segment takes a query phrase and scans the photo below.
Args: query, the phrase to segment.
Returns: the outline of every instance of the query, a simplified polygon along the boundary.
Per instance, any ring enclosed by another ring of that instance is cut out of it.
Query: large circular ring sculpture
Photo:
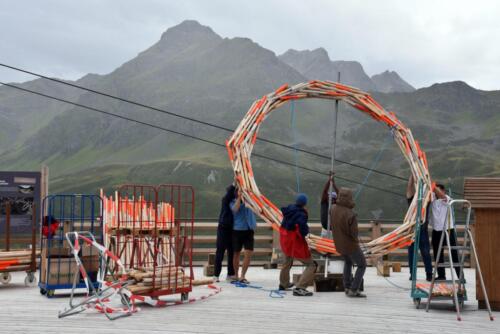
[[[414,140],[411,132],[392,112],[388,112],[367,93],[356,88],[334,82],[313,80],[306,83],[301,83],[290,87],[285,84],[273,92],[255,101],[226,144],[230,161],[232,165],[238,185],[242,192],[244,203],[277,231],[282,221],[282,213],[274,204],[261,193],[255,181],[250,157],[257,138],[260,126],[272,111],[291,100],[310,98],[316,98],[336,100],[342,101],[367,114],[375,120],[384,123],[392,130],[394,139],[410,166],[416,190],[418,182],[423,180],[422,195],[423,201],[421,217],[425,217],[426,203],[430,200],[431,192],[431,180],[429,174],[426,156],[420,147],[418,141]],[[417,217],[418,198],[415,196],[404,218],[403,224],[390,233],[382,236],[366,244],[365,255],[370,256],[381,256],[394,250],[411,244],[414,234],[414,227]],[[333,240],[309,234],[307,240],[310,247],[322,253],[337,254]]]

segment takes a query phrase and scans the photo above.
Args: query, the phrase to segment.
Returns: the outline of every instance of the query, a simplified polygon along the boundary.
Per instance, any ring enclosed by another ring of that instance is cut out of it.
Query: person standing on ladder
[[[430,245],[428,231],[428,219],[425,219],[424,225],[421,225],[420,231],[419,248],[424,265],[426,274],[426,280],[430,282],[432,279],[432,261],[430,253]],[[412,174],[411,173],[408,183],[406,192],[406,196],[409,207],[413,199],[416,191],[415,186],[415,182]],[[408,246],[408,260],[410,275],[409,280],[412,280],[415,273],[412,272],[413,265],[414,251],[414,243]],[[428,215],[428,209],[427,212]]]
[[[217,229],[216,252],[214,274],[214,281],[219,282],[219,277],[222,270],[222,264],[226,250],[227,250],[227,276],[226,280],[230,281],[235,279],[235,275],[233,263],[233,257],[232,236],[234,220],[233,215],[229,204],[236,198],[236,187],[232,184],[226,188],[226,193],[222,199],[221,208]]]
[[[293,264],[294,259],[301,261],[306,267],[297,283],[297,287],[293,291],[293,296],[311,296],[314,294],[306,289],[309,282],[314,279],[314,275],[317,265],[312,258],[307,242],[305,238],[309,233],[308,220],[308,214],[306,209],[307,201],[307,196],[304,194],[298,194],[294,204],[281,208],[283,214],[283,218],[280,229],[280,245],[285,257],[280,274],[280,281],[279,290],[287,290],[293,286],[290,282],[290,270]]]
[[[363,252],[360,247],[359,243],[358,228],[358,224],[356,214],[352,210],[355,205],[352,190],[348,188],[340,188],[339,195],[336,204],[332,206],[330,214],[331,218],[333,237],[337,251],[343,256],[344,260],[343,280],[345,292],[348,297],[367,297],[359,291],[367,265]],[[354,278],[352,278],[352,267],[354,263],[357,267]]]
[[[444,261],[444,252],[442,251],[439,259],[437,259],[437,255],[440,241],[443,230],[449,227],[450,246],[456,246],[456,237],[454,217],[450,211],[451,217],[448,217],[449,203],[453,200],[446,193],[444,185],[437,183],[432,194],[432,198],[430,206],[429,222],[433,230],[432,233],[432,244],[435,261],[442,264]],[[446,273],[444,267],[438,267],[438,276],[435,280],[446,280]],[[454,263],[459,263],[457,252],[456,250],[452,250],[452,259]],[[458,277],[460,277],[460,267],[454,267]],[[448,218],[450,219],[450,224],[448,227]]]
[[[329,198],[332,206],[336,203],[338,191],[339,191],[335,183],[334,176],[334,172],[331,170],[328,180],[324,186],[321,198],[320,207],[320,213],[321,223],[322,227],[321,236],[331,238],[331,231],[328,230]],[[331,186],[334,191],[330,192]]]

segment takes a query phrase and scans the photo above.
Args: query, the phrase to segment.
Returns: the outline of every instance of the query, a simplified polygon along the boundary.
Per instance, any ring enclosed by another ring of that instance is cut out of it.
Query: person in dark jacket
[[[226,250],[227,250],[227,280],[231,280],[235,279],[235,273],[233,263],[232,230],[233,232],[233,214],[229,204],[236,198],[236,189],[234,185],[229,185],[226,190],[226,193],[222,199],[217,231],[216,249],[216,253],[214,273],[214,279],[217,283],[222,270],[222,264]]]
[[[306,289],[309,282],[313,280],[317,264],[313,260],[305,238],[309,234],[308,219],[308,214],[305,207],[307,203],[307,196],[304,194],[298,194],[295,203],[281,209],[283,216],[280,231],[280,242],[285,258],[280,274],[280,281],[279,290],[287,290],[294,286],[290,281],[290,270],[293,264],[294,258],[300,261],[306,266],[296,287],[293,291],[293,296],[311,296],[314,294]]]
[[[345,262],[344,265],[343,278],[346,295],[350,297],[367,297],[359,291],[366,268],[366,261],[363,253],[360,247],[358,237],[358,224],[356,216],[352,209],[355,207],[352,194],[352,190],[347,188],[340,188],[339,195],[336,204],[332,207],[330,212],[332,224],[332,229],[335,245],[337,250],[343,257]],[[357,267],[354,279],[352,277],[352,267],[354,263]]]
[[[419,245],[418,245],[424,265],[426,274],[426,280],[431,282],[433,269],[432,266],[432,261],[430,253],[430,246],[428,230],[428,220],[425,216],[425,222],[420,228],[420,234]],[[406,195],[408,206],[410,206],[416,193],[415,181],[412,173],[410,175],[407,186]],[[408,262],[410,274],[409,280],[413,280],[413,266],[414,250],[415,246],[413,242],[412,244],[408,246]],[[429,210],[429,206],[426,211],[428,216]],[[418,254],[417,257],[418,260]]]
[[[328,227],[329,203],[328,202],[330,198],[332,206],[336,203],[337,197],[339,191],[335,183],[334,176],[333,178],[334,173],[331,171],[329,177],[323,189],[320,205],[320,216],[322,228],[321,235],[323,237],[331,237],[331,233]],[[330,186],[332,186],[332,192],[330,192]]]

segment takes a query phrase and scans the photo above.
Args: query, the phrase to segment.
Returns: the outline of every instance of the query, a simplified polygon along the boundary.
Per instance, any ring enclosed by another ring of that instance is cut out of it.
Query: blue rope
[[[393,134],[391,130],[383,145],[377,154],[369,170],[362,183],[358,189],[354,197],[355,202],[356,201],[367,182],[373,171],[375,169],[379,162],[382,156],[382,153],[385,151],[386,147],[390,141],[391,140],[388,140],[393,138]]]
[[[269,292],[269,297],[272,298],[283,298],[286,294],[286,292],[275,289],[265,289],[261,286],[253,285],[248,284],[237,281],[233,282],[231,282],[235,287],[242,288],[251,288],[267,292]]]
[[[300,172],[298,166],[298,155],[297,146],[296,125],[295,105],[295,101],[293,100],[292,99],[290,107],[291,117],[291,125],[293,137],[293,142],[295,161],[295,171],[296,177],[297,193],[300,193]]]

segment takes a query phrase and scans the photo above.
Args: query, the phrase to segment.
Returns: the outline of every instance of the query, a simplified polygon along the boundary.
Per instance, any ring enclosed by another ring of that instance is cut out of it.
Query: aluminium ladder
[[[483,278],[475,246],[470,227],[471,202],[464,200],[451,200],[448,205],[447,222],[440,239],[439,245],[433,272],[433,276],[428,294],[428,298],[426,308],[427,313],[432,299],[441,300],[452,300],[456,309],[457,316],[457,320],[461,321],[460,308],[463,308],[464,302],[467,298],[465,286],[464,269],[465,255],[465,251],[469,251],[474,257],[476,265],[476,271],[479,277],[480,282],[490,320],[494,320],[491,310],[488,297]],[[450,246],[450,231],[452,227],[453,215],[453,204],[462,204],[467,208],[466,221],[464,233],[463,245]],[[439,267],[450,268],[451,272],[451,280],[438,281],[438,282],[447,284],[451,283],[452,295],[446,296],[433,296],[433,292],[436,279],[437,271]],[[448,251],[448,262],[439,263],[440,256],[446,247]],[[460,252],[459,263],[453,263],[452,251]],[[456,266],[460,268],[458,280],[455,277],[455,270]]]

